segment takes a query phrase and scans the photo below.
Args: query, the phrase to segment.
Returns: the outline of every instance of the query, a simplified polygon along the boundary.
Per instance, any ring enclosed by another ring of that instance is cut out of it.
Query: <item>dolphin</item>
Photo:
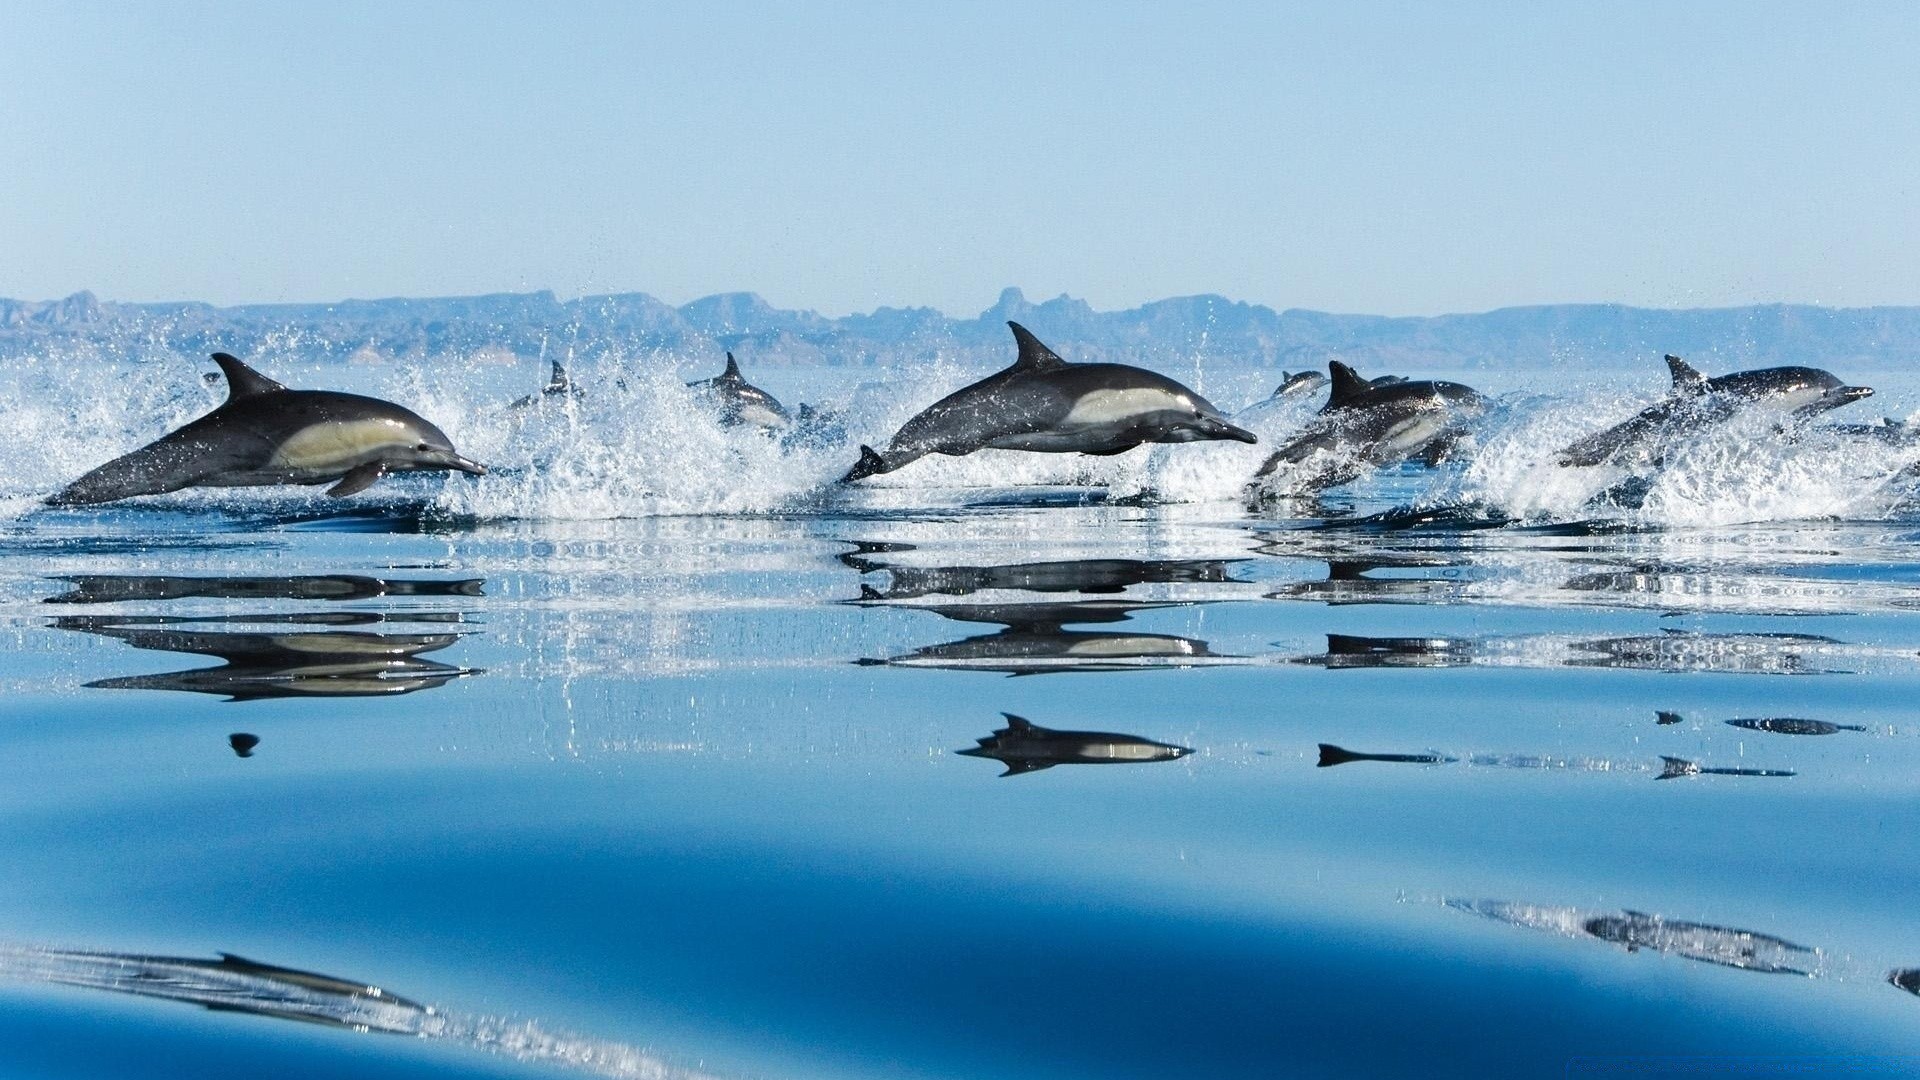
[[[1192,753],[1192,749],[1131,735],[1104,732],[1055,730],[1042,727],[1012,713],[1003,713],[1008,726],[976,740],[979,745],[955,751],[961,755],[996,759],[1006,767],[1005,776],[1037,771],[1061,764],[1092,764],[1135,763],[1174,760]]]
[[[384,400],[339,392],[292,390],[258,373],[228,353],[211,356],[226,377],[230,395],[219,408],[152,443],[94,469],[48,500],[49,505],[93,504],[199,486],[221,487],[335,483],[326,494],[338,498],[360,492],[390,472],[455,470],[484,476],[483,466],[457,453],[442,430],[411,411]]]
[[[1748,406],[1762,406],[1785,413],[1798,421],[1873,395],[1871,387],[1845,385],[1837,377],[1821,369],[1793,366],[1749,370],[1708,378],[1678,357],[1670,354],[1664,357],[1671,373],[1672,389],[1668,397],[1621,423],[1573,443],[1560,452],[1560,465],[1580,467],[1614,463],[1646,454],[1662,440],[1698,432],[1726,420]]]
[[[963,456],[988,448],[1103,456],[1119,454],[1146,443],[1178,443],[1226,439],[1256,444],[1258,436],[1229,422],[1211,402],[1178,382],[1143,368],[1111,363],[1068,363],[1018,323],[1008,322],[1019,348],[1015,364],[946,396],[904,423],[882,453],[863,444],[860,459],[841,482],[894,471],[928,454]]]
[[[1329,381],[1327,377],[1316,371],[1310,370],[1288,373],[1283,370],[1281,382],[1271,396],[1270,400],[1286,398],[1315,392]]]
[[[1485,410],[1485,398],[1463,384],[1433,380],[1391,381],[1365,379],[1341,361],[1329,362],[1331,385],[1329,399],[1316,420],[1295,439],[1272,454],[1256,473],[1256,486],[1266,477],[1285,473],[1289,492],[1313,492],[1351,481],[1372,469],[1392,465],[1429,452],[1436,461],[1460,433],[1463,422]]]
[[[787,426],[791,419],[787,411],[771,394],[746,382],[732,353],[727,352],[725,370],[718,376],[686,384],[691,388],[702,393],[719,406],[722,424],[726,426],[744,425],[762,429],[775,429]]]
[[[550,380],[537,395],[526,395],[512,402],[509,407],[513,409],[525,409],[556,397],[576,397],[580,395],[580,388],[572,382],[562,362],[557,359],[551,362],[551,371]]]
[[[1749,768],[1704,767],[1690,760],[1661,754],[1662,771],[1656,779],[1663,780],[1704,775],[1717,775],[1747,777],[1794,777],[1796,772],[1785,770]]]

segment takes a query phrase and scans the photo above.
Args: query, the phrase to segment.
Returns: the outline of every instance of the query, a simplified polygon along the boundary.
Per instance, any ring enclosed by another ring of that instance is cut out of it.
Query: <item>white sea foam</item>
[[[904,370],[770,368],[748,373],[794,407],[802,400],[838,415],[839,428],[805,444],[744,427],[729,428],[682,382],[711,366],[710,358],[606,349],[574,359],[569,369],[580,395],[548,397],[529,409],[507,406],[545,381],[527,365],[503,365],[483,356],[351,367],[262,362],[261,367],[292,385],[364,392],[408,405],[443,428],[464,453],[491,466],[488,477],[417,475],[392,478],[342,504],[315,488],[191,490],[137,501],[167,507],[273,514],[410,504],[450,517],[496,520],[590,520],[657,516],[918,510],[1037,497],[1052,489],[1148,503],[1242,505],[1249,479],[1272,450],[1305,425],[1320,402],[1317,395],[1268,402],[1273,373],[1234,365],[1173,373],[1206,389],[1224,408],[1255,399],[1236,419],[1262,437],[1259,446],[1228,442],[1145,447],[1109,458],[986,450],[963,458],[932,456],[850,487],[837,484],[864,442],[880,446],[909,416],[982,372],[940,361]],[[1509,395],[1480,428],[1470,461],[1421,476],[1363,478],[1350,489],[1361,501],[1408,497],[1420,507],[1475,503],[1530,522],[1612,518],[1632,525],[1681,527],[1821,518],[1882,519],[1896,514],[1913,487],[1903,471],[1920,459],[1920,449],[1810,430],[1791,440],[1776,431],[1777,418],[1755,411],[1671,448],[1631,505],[1616,506],[1601,497],[1628,476],[1616,468],[1565,468],[1554,460],[1562,447],[1641,408],[1653,395],[1579,391],[1552,398]],[[182,358],[145,362],[39,358],[0,377],[0,414],[12,439],[0,449],[0,520],[17,520],[74,477],[213,408],[225,390],[201,378],[206,366]]]

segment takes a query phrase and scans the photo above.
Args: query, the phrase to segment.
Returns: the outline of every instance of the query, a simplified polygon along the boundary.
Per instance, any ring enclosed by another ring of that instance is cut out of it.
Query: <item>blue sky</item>
[[[102,4],[15,2],[0,40],[0,296],[44,298],[88,287],[112,299],[302,300],[553,288],[564,295],[643,290],[673,302],[735,289],[831,314],[921,303],[969,315],[1014,283],[1036,298],[1068,291],[1103,308],[1208,291],[1275,306],[1406,314],[1573,300],[1690,307],[1778,300],[1846,305],[1920,302],[1920,6],[1908,4],[877,4],[679,5]]]

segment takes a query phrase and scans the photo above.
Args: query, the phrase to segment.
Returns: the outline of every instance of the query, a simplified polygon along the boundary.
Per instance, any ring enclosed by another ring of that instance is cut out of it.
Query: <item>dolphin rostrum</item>
[[[709,397],[719,408],[723,425],[728,426],[744,425],[764,429],[784,428],[790,421],[789,413],[771,394],[746,382],[732,353],[726,353],[726,367],[719,376],[686,384],[691,388]]]
[[[408,409],[383,400],[340,392],[291,390],[223,352],[212,356],[226,377],[230,396],[219,408],[148,445],[93,469],[47,501],[53,505],[92,504],[201,486],[223,487],[335,483],[326,494],[338,498],[362,491],[390,472],[455,470],[481,476],[487,469],[457,453],[443,431]]]
[[[1102,732],[1053,730],[1041,727],[1013,714],[1003,713],[1008,725],[989,736],[976,740],[979,745],[955,751],[962,755],[996,759],[1006,767],[1005,776],[1041,770],[1060,764],[1090,764],[1133,763],[1172,760],[1191,754],[1191,749],[1131,735]]]
[[[1743,371],[1708,378],[1677,356],[1666,355],[1673,386],[1668,397],[1619,424],[1575,442],[1560,452],[1559,463],[1564,466],[1592,466],[1613,463],[1643,452],[1665,439],[1693,434],[1727,420],[1747,406],[1763,405],[1802,420],[1873,395],[1871,387],[1847,385],[1830,373],[1816,368],[1789,366]]]
[[[1392,465],[1452,444],[1464,422],[1486,408],[1482,395],[1463,384],[1434,380],[1394,381],[1365,379],[1341,361],[1329,362],[1331,385],[1329,399],[1316,420],[1297,437],[1270,456],[1256,474],[1256,485],[1275,483],[1263,479],[1278,474],[1285,476],[1285,490],[1292,493],[1312,492],[1351,481],[1371,469]]]
[[[843,477],[843,483],[896,470],[928,454],[962,456],[988,448],[1104,456],[1118,454],[1146,443],[1176,443],[1228,439],[1255,444],[1257,436],[1229,422],[1208,400],[1178,382],[1143,368],[1111,363],[1068,363],[1018,323],[1008,322],[1019,348],[1015,364],[946,396],[904,423],[882,453],[863,445],[859,462]]]

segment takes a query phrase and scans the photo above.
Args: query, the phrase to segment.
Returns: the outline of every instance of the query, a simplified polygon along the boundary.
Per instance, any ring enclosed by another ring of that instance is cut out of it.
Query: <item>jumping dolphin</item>
[[[1392,465],[1450,445],[1466,421],[1486,408],[1483,396],[1459,383],[1425,380],[1392,382],[1366,379],[1342,362],[1330,361],[1331,393],[1317,420],[1291,442],[1274,453],[1256,473],[1256,487],[1267,477],[1284,474],[1286,493],[1307,493],[1346,483],[1375,468]]]
[[[570,396],[579,396],[581,390],[571,380],[561,361],[555,359],[551,364],[551,373],[550,380],[537,395],[526,395],[512,402],[509,407],[515,409],[526,409],[552,398]]]
[[[722,424],[728,426],[745,425],[757,428],[772,429],[785,427],[790,421],[789,413],[772,395],[746,382],[733,355],[727,352],[725,369],[720,375],[704,380],[687,383],[689,387],[708,396],[719,406]]]
[[[955,751],[960,755],[990,758],[1000,761],[1006,768],[1005,776],[1037,771],[1061,764],[1092,764],[1135,763],[1174,760],[1192,753],[1191,749],[1131,735],[1086,731],[1063,731],[1044,728],[1011,713],[1002,713],[1009,725],[977,741],[979,745]]]
[[[1708,378],[1673,354],[1664,356],[1672,377],[1671,395],[1619,424],[1575,442],[1560,452],[1559,463],[1564,466],[1592,466],[1613,463],[1644,454],[1664,439],[1696,433],[1728,419],[1746,407],[1760,405],[1804,419],[1873,395],[1870,387],[1846,385],[1830,373],[1816,368],[1790,366],[1744,371]]]
[[[1282,381],[1270,397],[1276,399],[1311,393],[1316,391],[1328,382],[1327,377],[1314,370],[1305,370],[1289,374],[1282,370]]]
[[[219,408],[152,443],[94,469],[48,500],[51,505],[92,504],[201,486],[221,487],[335,483],[326,494],[338,498],[360,492],[390,472],[454,470],[484,476],[486,468],[458,454],[442,431],[410,410],[379,399],[337,392],[292,390],[258,373],[227,353],[214,353],[212,358],[226,376],[230,396]]]
[[[1113,363],[1067,363],[1018,323],[1008,322],[1019,348],[1014,365],[950,394],[907,421],[891,439],[884,454],[863,444],[859,461],[841,482],[893,471],[929,454],[963,456],[987,448],[1104,456],[1122,453],[1145,443],[1175,443],[1227,439],[1255,444],[1257,436],[1229,422],[1208,400],[1179,383],[1149,370]]]

